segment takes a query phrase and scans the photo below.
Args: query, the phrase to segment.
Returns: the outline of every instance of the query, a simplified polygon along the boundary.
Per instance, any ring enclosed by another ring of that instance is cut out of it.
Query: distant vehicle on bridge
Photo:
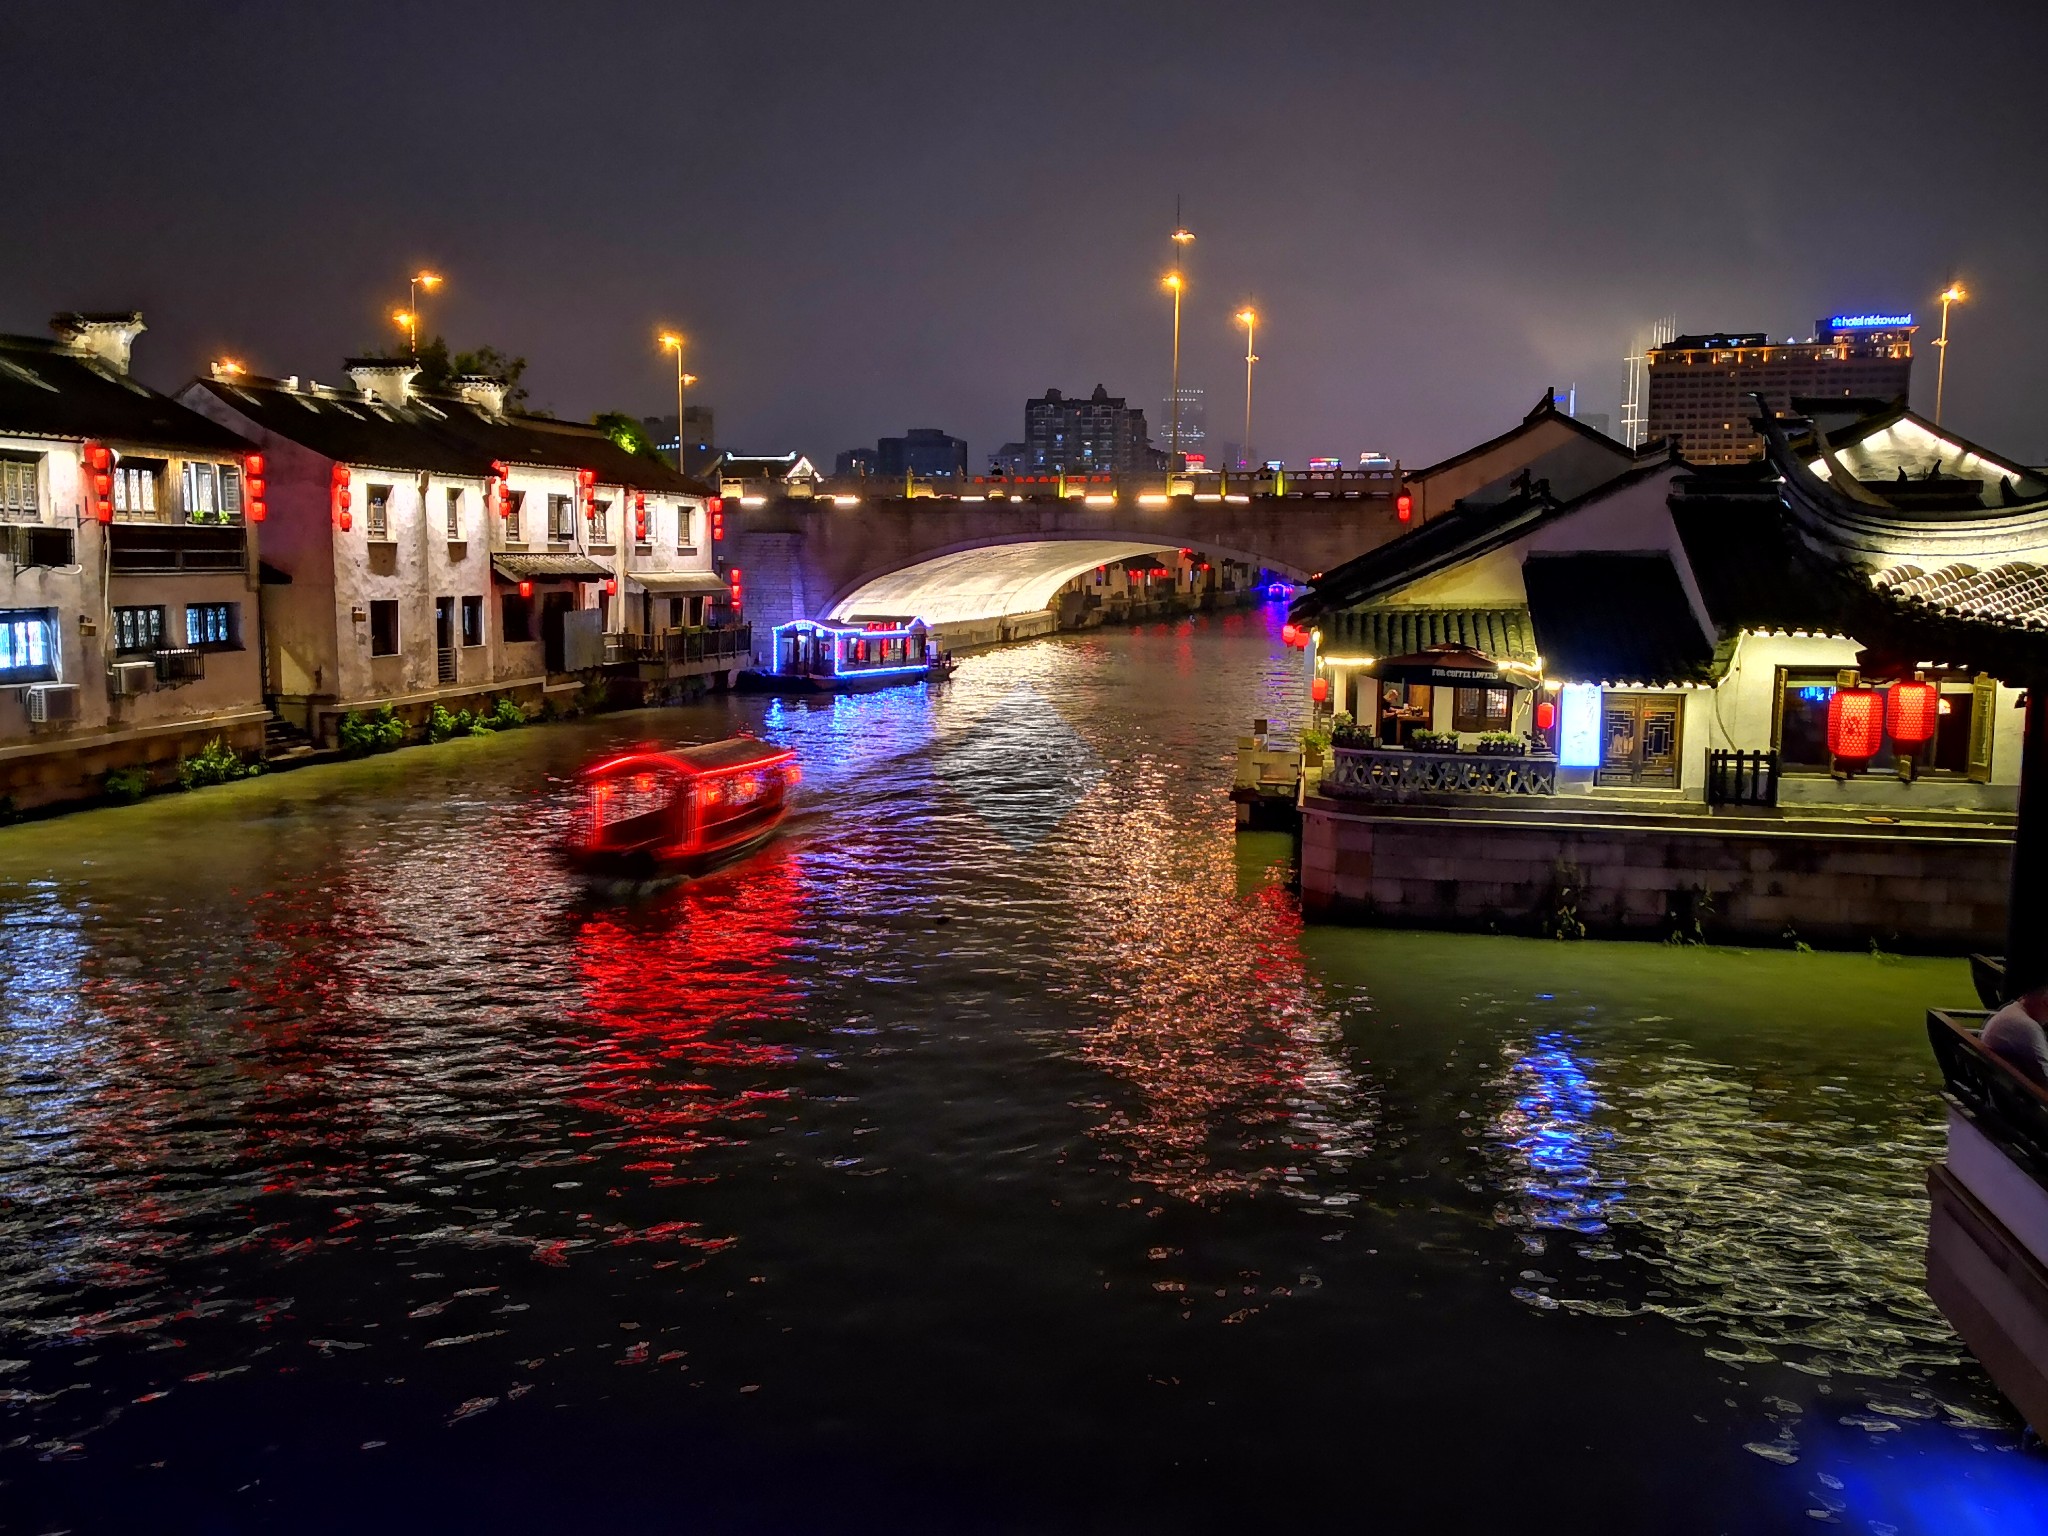
[[[854,692],[945,679],[956,664],[933,640],[929,625],[921,618],[856,618],[844,620],[799,619],[774,627],[771,668],[744,672],[738,681],[744,690],[790,694]]]

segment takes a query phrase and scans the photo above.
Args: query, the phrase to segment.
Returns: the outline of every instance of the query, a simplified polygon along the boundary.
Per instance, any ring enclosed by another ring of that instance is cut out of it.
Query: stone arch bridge
[[[851,506],[827,498],[778,500],[729,512],[725,562],[739,569],[757,655],[766,655],[772,626],[800,617],[825,618],[863,614],[918,615],[964,639],[1007,637],[999,621],[1042,613],[1067,581],[1098,565],[1166,549],[1191,548],[1215,560],[1236,560],[1300,584],[1400,532],[1389,495],[1372,493],[1296,494],[1227,497],[1106,496],[973,501],[940,497],[864,497]]]

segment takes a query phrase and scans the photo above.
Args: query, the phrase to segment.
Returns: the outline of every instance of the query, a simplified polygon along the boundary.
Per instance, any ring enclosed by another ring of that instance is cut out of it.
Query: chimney
[[[50,327],[65,346],[95,357],[117,375],[126,376],[130,370],[130,357],[134,338],[146,329],[140,311],[124,312],[67,312],[52,316]]]
[[[376,358],[347,359],[345,366],[350,379],[363,394],[387,406],[402,407],[409,403],[412,381],[420,371],[418,364],[412,361]]]
[[[451,380],[451,388],[457,397],[495,417],[504,415],[504,406],[509,387],[506,381],[490,375],[462,375]]]

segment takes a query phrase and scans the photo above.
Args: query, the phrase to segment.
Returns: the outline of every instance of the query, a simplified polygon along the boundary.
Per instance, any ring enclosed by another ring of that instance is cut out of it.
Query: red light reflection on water
[[[797,1017],[804,990],[794,974],[795,930],[806,892],[793,853],[777,848],[719,877],[684,885],[649,903],[593,909],[576,935],[576,961],[582,984],[582,1016],[593,1027],[591,1077],[572,1103],[614,1117],[627,1128],[623,1143],[636,1159],[625,1166],[670,1182],[689,1155],[731,1139],[724,1128],[760,1117],[765,1102],[786,1099],[791,1090],[771,1080],[797,1053],[761,1032]]]

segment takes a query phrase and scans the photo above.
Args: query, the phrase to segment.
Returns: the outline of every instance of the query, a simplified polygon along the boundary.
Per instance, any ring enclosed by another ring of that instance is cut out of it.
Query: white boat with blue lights
[[[941,680],[952,674],[955,660],[938,646],[928,623],[921,618],[857,617],[840,620],[798,619],[773,628],[771,667],[744,672],[739,681],[744,690],[789,694],[857,692]]]

